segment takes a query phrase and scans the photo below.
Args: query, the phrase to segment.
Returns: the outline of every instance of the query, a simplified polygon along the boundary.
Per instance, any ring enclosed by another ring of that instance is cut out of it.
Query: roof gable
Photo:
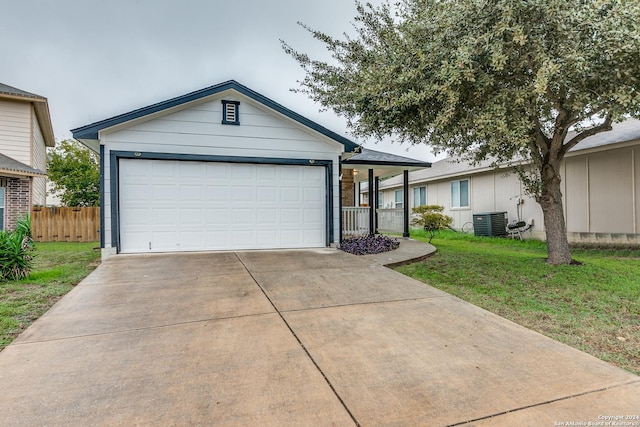
[[[35,113],[47,147],[55,147],[55,140],[47,98],[40,95],[35,94],[4,84],[0,82],[0,99],[7,99],[20,102],[30,102],[34,107]]]
[[[230,90],[234,90],[262,105],[281,114],[298,123],[342,144],[347,152],[354,151],[359,145],[348,139],[295,112],[233,80],[225,82],[164,101],[154,104],[71,130],[74,138],[81,140],[99,140],[98,134],[101,130],[109,128],[171,109]]]

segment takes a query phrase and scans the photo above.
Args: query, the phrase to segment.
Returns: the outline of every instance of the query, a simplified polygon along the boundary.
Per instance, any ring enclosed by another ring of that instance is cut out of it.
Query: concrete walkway
[[[334,249],[124,256],[111,257],[0,354],[0,426],[125,425],[317,426],[432,426],[469,425],[548,426],[605,421],[604,417],[640,414],[640,378],[379,265],[380,258],[355,257]],[[427,245],[408,243],[414,254],[431,250]]]

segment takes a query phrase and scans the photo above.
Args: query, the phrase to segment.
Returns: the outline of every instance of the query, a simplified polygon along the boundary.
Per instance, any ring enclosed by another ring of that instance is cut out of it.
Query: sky
[[[352,22],[356,13],[355,0],[9,0],[2,5],[0,32],[0,82],[48,98],[56,140],[71,138],[71,129],[232,79],[318,123],[369,148],[428,161],[437,160],[426,145],[413,147],[388,140],[379,142],[359,140],[350,135],[345,120],[330,111],[320,111],[321,107],[303,94],[291,92],[305,76],[297,62],[283,52],[280,41],[284,40],[294,48],[316,59],[330,60],[325,47],[296,23],[302,23],[336,37],[354,33]]]

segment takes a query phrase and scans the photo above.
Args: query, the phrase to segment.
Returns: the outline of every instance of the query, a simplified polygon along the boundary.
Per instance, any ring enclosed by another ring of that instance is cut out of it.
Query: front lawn
[[[92,271],[98,265],[100,258],[100,251],[94,249],[99,243],[54,242],[56,243],[36,243],[36,256],[33,270],[28,278],[18,281],[0,282],[0,351],[12,342],[19,334],[44,313],[63,296]]]
[[[539,241],[520,241],[496,238],[477,238],[470,235],[446,231],[431,242],[439,249],[433,256],[425,261],[397,268],[399,272],[422,281],[508,319],[640,375],[640,250],[619,250],[573,249],[573,257],[583,265],[550,266],[546,262],[546,245]],[[412,237],[422,240],[429,240],[426,234],[416,230]]]

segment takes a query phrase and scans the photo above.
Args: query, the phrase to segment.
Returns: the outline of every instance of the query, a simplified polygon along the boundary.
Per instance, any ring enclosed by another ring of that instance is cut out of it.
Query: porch
[[[432,163],[362,148],[359,152],[341,160],[341,230],[341,241],[343,236],[374,234],[380,232],[397,233],[409,238],[409,172],[429,167]],[[403,192],[402,201],[394,207],[383,207],[378,199],[380,179],[403,174]],[[361,202],[360,193],[365,192],[367,203]]]

